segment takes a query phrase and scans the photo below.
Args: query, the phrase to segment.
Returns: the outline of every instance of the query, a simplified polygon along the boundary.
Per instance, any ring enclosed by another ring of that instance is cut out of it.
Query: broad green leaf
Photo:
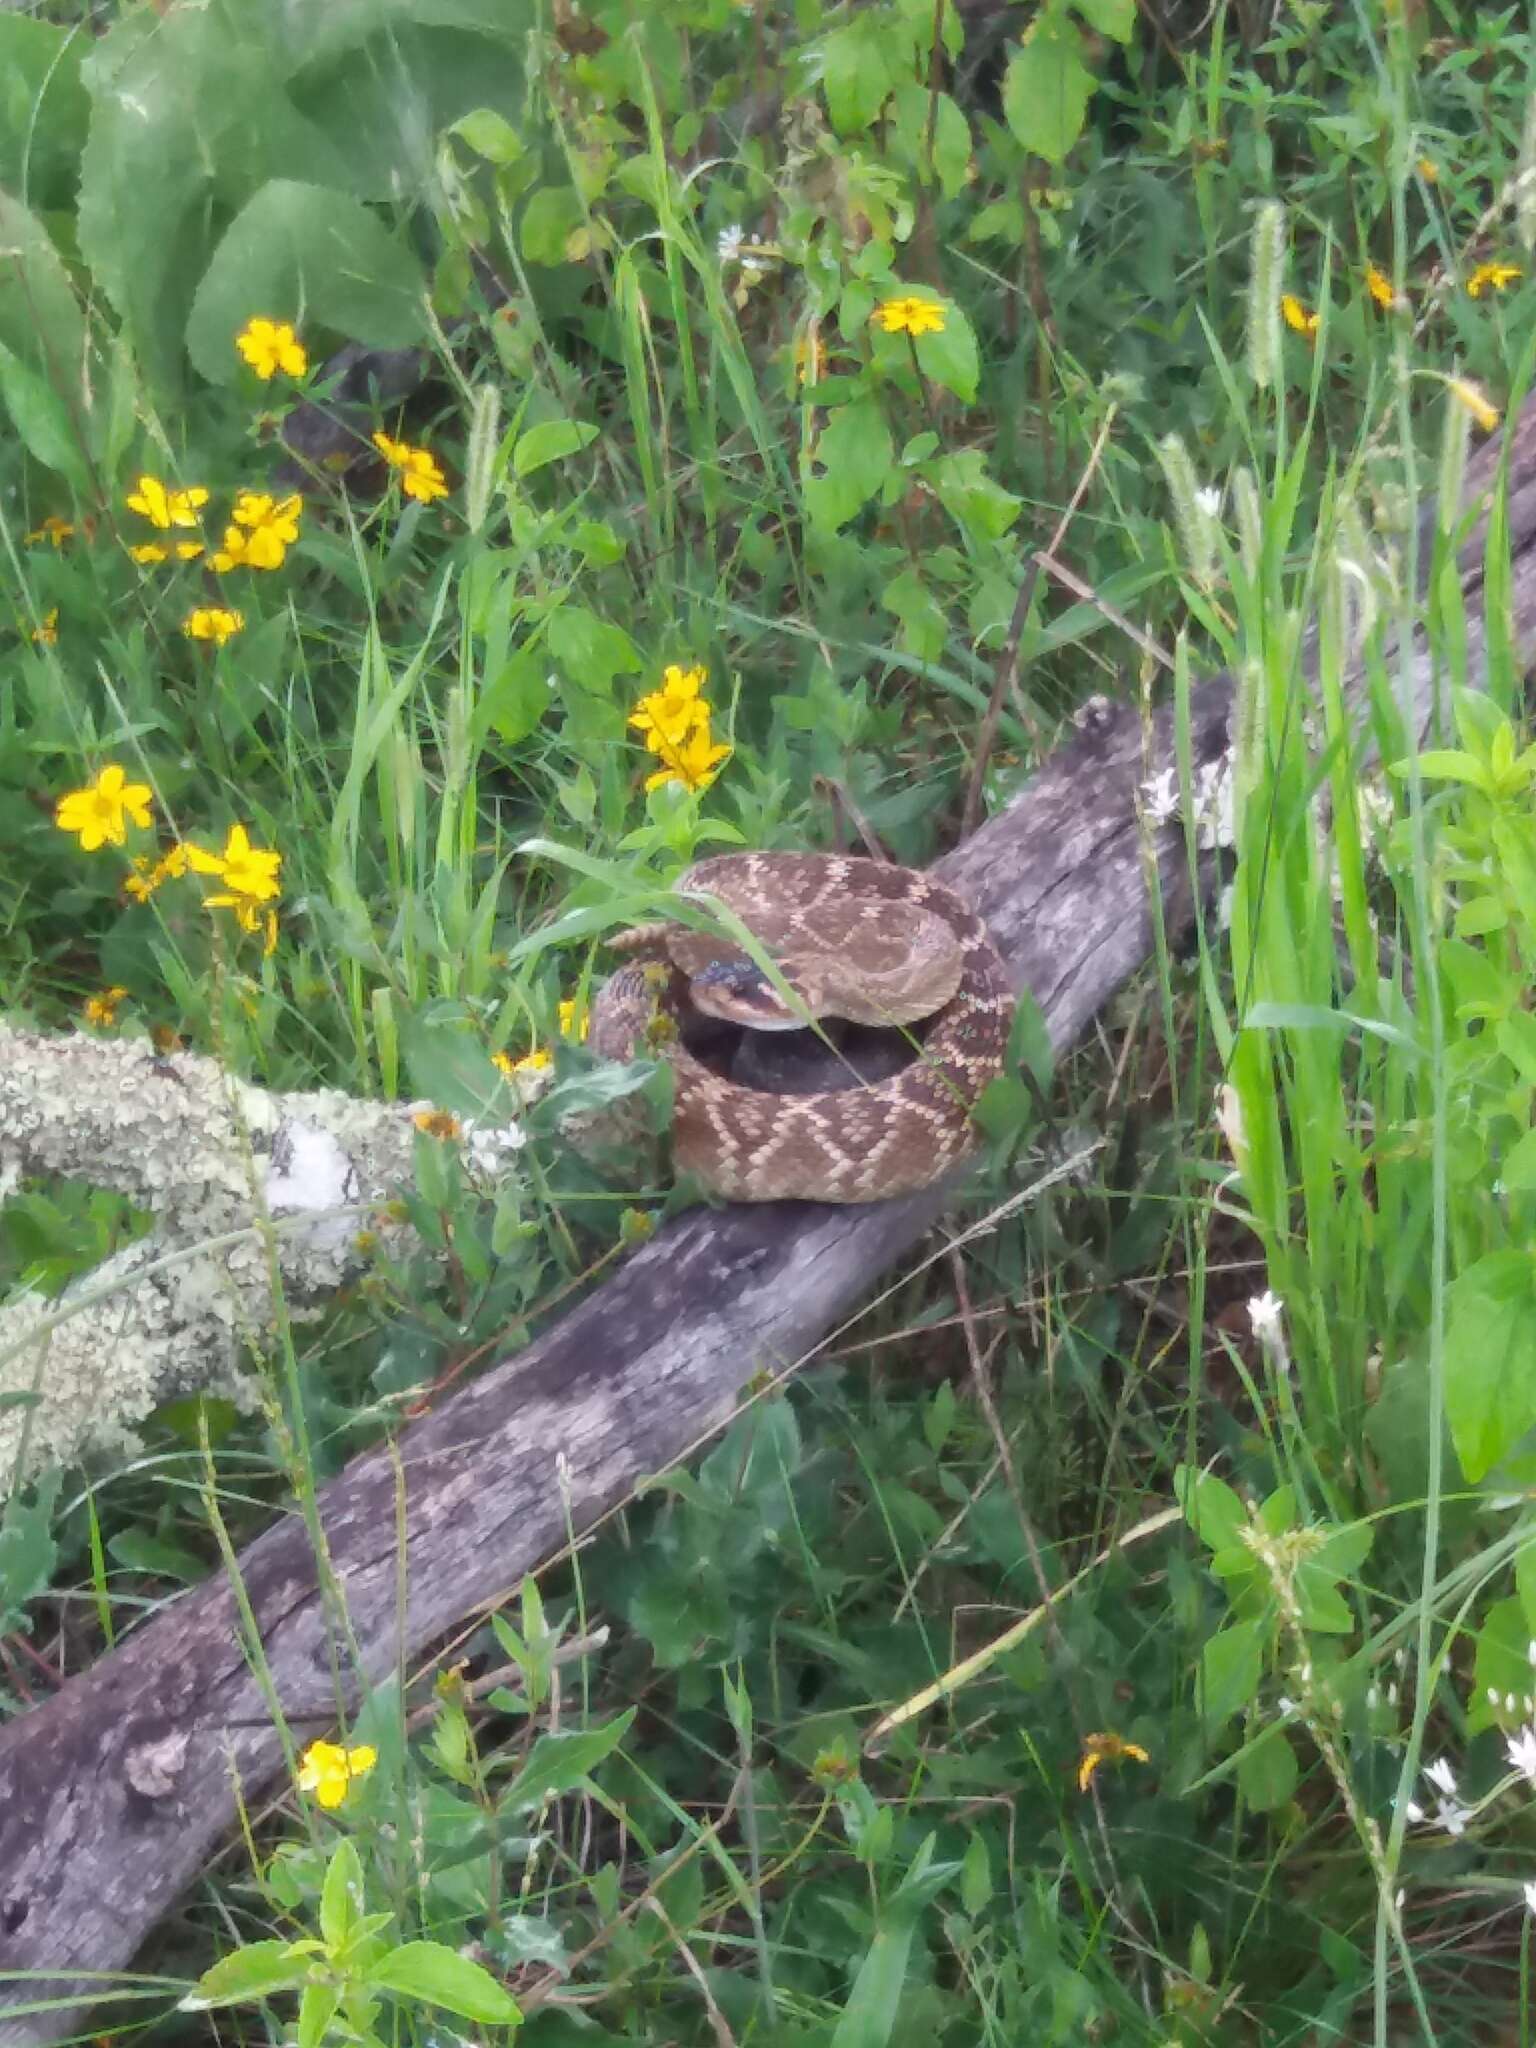
[[[536,729],[552,703],[548,661],[535,651],[524,651],[511,656],[486,683],[477,704],[474,730],[476,739],[483,739],[486,730],[493,730],[505,741],[514,745]]]
[[[1526,1191],[1536,1186],[1536,1130],[1528,1130],[1515,1144],[1503,1160],[1500,1177],[1509,1190]]]
[[[0,191],[17,194],[35,209],[62,208],[69,203],[87,130],[89,102],[80,77],[81,59],[91,45],[85,34],[11,12],[0,18]]]
[[[1233,1622],[1207,1641],[1202,1652],[1200,1675],[1200,1709],[1208,1732],[1214,1734],[1236,1714],[1244,1710],[1257,1694],[1262,1672],[1262,1628],[1258,1621]]]
[[[1136,0],[1072,0],[1076,9],[1098,32],[1124,44],[1130,41],[1135,27],[1136,11]]]
[[[362,1913],[364,1901],[364,1887],[362,1867],[358,1851],[351,1838],[343,1835],[331,1857],[321,1891],[319,1918],[321,1936],[332,1951],[339,1949],[352,1933]]]
[[[1536,1084],[1536,1015],[1520,1008],[1500,1021],[1494,1036],[1499,1049],[1514,1066],[1522,1079],[1528,1083]]]
[[[572,1789],[619,1745],[634,1719],[634,1708],[595,1728],[542,1735],[535,1743],[523,1767],[503,1795],[504,1806],[517,1809],[539,1804],[546,1798]]]
[[[1057,5],[1040,14],[1010,59],[1003,83],[1003,109],[1009,128],[1024,147],[1054,164],[1061,164],[1081,134],[1095,79],[1082,61],[1080,33]]]
[[[616,675],[638,673],[644,665],[639,651],[627,632],[583,607],[566,602],[550,614],[546,636],[551,654],[572,681],[589,690],[609,691]]]
[[[486,161],[504,167],[521,159],[526,153],[526,146],[516,129],[499,113],[489,107],[477,107],[451,125],[450,133],[459,136]]]
[[[981,541],[1000,539],[1016,522],[1023,500],[999,485],[988,473],[984,451],[973,447],[953,451],[925,465],[925,472],[940,502],[970,538]]]
[[[597,437],[599,429],[595,424],[567,419],[545,421],[531,427],[517,439],[512,460],[513,471],[521,479],[544,466],[579,451]]]
[[[834,29],[822,39],[818,52],[821,80],[834,130],[840,135],[852,135],[871,127],[898,78],[887,18],[864,13],[856,16],[845,26]]]
[[[441,1944],[416,1940],[386,1953],[367,1972],[370,1986],[452,2011],[484,2025],[513,2025],[521,2019],[519,2006],[498,1980],[478,1963]]]
[[[815,449],[815,461],[821,473],[803,485],[807,512],[812,525],[829,532],[839,531],[879,491],[891,469],[894,453],[891,433],[879,400],[869,396],[839,409],[830,419]]]
[[[234,338],[255,315],[310,321],[357,341],[386,348],[408,346],[424,337],[424,284],[419,266],[402,239],[388,231],[374,212],[341,191],[310,184],[274,179],[259,190],[227,229],[196,292],[186,334],[187,349],[197,369],[212,382],[231,382],[244,372]]]
[[[0,1512],[0,1633],[22,1629],[27,1605],[49,1588],[59,1555],[52,1533],[53,1515],[61,1474],[53,1469],[39,1480],[31,1499],[24,1490],[13,1493]]]
[[[856,1975],[847,2002],[831,2037],[831,2048],[884,2048],[895,2036],[914,1938],[925,1908],[956,1871],[955,1864],[932,1864],[933,1838],[926,1839],[897,1890],[880,1908],[877,1930]],[[892,1808],[881,1806],[878,1814],[890,1818]]]
[[[1237,1767],[1238,1783],[1248,1804],[1257,1812],[1271,1812],[1285,1805],[1292,1797],[1298,1778],[1298,1766],[1295,1752],[1285,1731],[1280,1726],[1271,1726],[1241,1754]]]
[[[1536,1635],[1536,1602],[1530,1605],[1516,1597],[1494,1602],[1482,1616],[1477,1631],[1475,1664],[1469,1705],[1475,1715],[1485,1708],[1490,1690],[1502,1698],[1513,1693],[1518,1701],[1532,1690],[1532,1672],[1528,1654],[1529,1643]]]
[[[584,228],[586,217],[580,198],[570,186],[537,189],[529,198],[523,212],[520,228],[520,245],[526,261],[546,267],[558,267],[572,260],[570,239]]]
[[[1232,1488],[1212,1474],[1200,1472],[1189,1466],[1180,1466],[1174,1475],[1174,1491],[1187,1521],[1202,1541],[1214,1552],[1239,1545],[1250,1521],[1241,1499]]]
[[[1526,1251],[1509,1250],[1488,1254],[1461,1273],[1449,1288],[1445,1369],[1447,1413],[1457,1453],[1467,1479],[1475,1484],[1536,1425],[1536,1258]]]
[[[85,327],[64,262],[42,222],[19,201],[0,188],[0,343],[62,394],[66,392],[83,412],[84,394],[80,388]]]
[[[307,1978],[317,1944],[266,1940],[245,1945],[204,1972],[191,1992],[179,2002],[181,2011],[197,2011],[239,2003],[257,2001],[281,1990],[299,1988]]]
[[[39,462],[66,480],[82,495],[91,492],[90,467],[81,444],[78,427],[62,397],[42,374],[30,368],[7,349],[0,349],[0,398],[20,439]]]
[[[966,315],[952,300],[945,305],[945,325],[942,332],[926,334],[916,339],[916,355],[922,373],[969,405],[976,400],[980,371],[979,352],[974,331]],[[881,337],[881,341],[894,340],[905,346],[905,337]]]
[[[1469,753],[1453,749],[1427,750],[1416,758],[1420,777],[1429,780],[1454,780],[1486,793],[1491,789],[1491,779],[1483,764]],[[1413,761],[1406,759],[1390,765],[1388,772],[1403,779],[1410,777],[1413,771]]]
[[[342,1994],[338,1986],[328,1981],[307,1984],[301,1996],[296,2032],[294,2038],[295,2048],[322,2048],[330,2025],[340,2005]]]

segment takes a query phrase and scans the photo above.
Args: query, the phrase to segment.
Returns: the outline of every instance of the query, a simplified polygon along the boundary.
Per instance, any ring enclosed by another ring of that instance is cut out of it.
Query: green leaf
[[[306,320],[373,347],[405,347],[425,338],[424,283],[420,267],[402,239],[389,231],[374,212],[347,194],[325,186],[273,179],[254,195],[225,232],[196,291],[186,331],[186,346],[197,369],[213,383],[232,383],[245,369],[234,345],[236,336],[252,316]]]
[[[512,459],[513,473],[520,478],[531,474],[540,468],[580,450],[597,437],[600,429],[594,424],[567,419],[543,421],[529,429],[517,440]]]
[[[968,1915],[975,1918],[989,1904],[993,1894],[993,1884],[987,1835],[979,1830],[972,1834],[962,1861],[960,1888],[962,1906]]]
[[[0,190],[25,196],[31,207],[60,208],[68,205],[87,131],[90,104],[80,77],[82,56],[89,45],[81,33],[12,12],[0,18]]]
[[[1082,133],[1088,102],[1094,88],[1094,78],[1082,61],[1080,34],[1057,6],[1041,14],[1010,59],[1003,83],[1003,110],[1010,130],[1024,147],[1054,164],[1061,164]]]
[[[830,534],[839,531],[879,491],[891,469],[894,453],[891,433],[879,400],[868,396],[839,409],[831,418],[816,445],[815,460],[823,473],[803,485],[807,514],[812,525]]]
[[[1488,1254],[1461,1273],[1449,1288],[1445,1370],[1447,1413],[1457,1454],[1467,1479],[1475,1484],[1536,1425],[1536,1261],[1528,1252],[1511,1250]]]
[[[505,1988],[480,1964],[439,1943],[415,1940],[385,1954],[368,1970],[367,1981],[373,1987],[452,2011],[482,2024],[513,2025],[521,2019],[520,2009]]]
[[[548,662],[536,652],[524,651],[510,657],[486,684],[477,703],[475,721],[476,737],[482,737],[487,729],[494,729],[502,739],[514,745],[536,729],[553,701],[548,678]]]
[[[341,2003],[342,1993],[340,1987],[327,1981],[308,1983],[301,1996],[294,2048],[321,2048],[331,2023]]]
[[[988,475],[984,451],[972,447],[953,451],[925,465],[925,472],[941,504],[970,538],[981,541],[1000,539],[1016,521],[1023,501]]]
[[[364,1883],[360,1856],[351,1838],[344,1836],[339,1842],[330,1860],[322,1887],[319,1910],[320,1932],[329,1949],[334,1952],[345,1944],[361,1916],[364,1902]]]
[[[936,1893],[952,1877],[955,1865],[932,1865],[933,1837],[926,1838],[896,1892],[880,1909],[880,1923],[856,1975],[847,2002],[831,2037],[831,2048],[883,2048],[895,2038],[914,1936],[923,1912]],[[879,1813],[888,1817],[892,1809],[882,1806]]]
[[[1536,1085],[1536,1015],[1520,1008],[1501,1020],[1494,1035],[1498,1048],[1516,1069],[1523,1081]]]
[[[569,262],[568,246],[571,236],[584,227],[586,217],[580,198],[570,186],[536,190],[525,205],[520,228],[520,244],[526,261],[546,267],[559,267]]]
[[[448,132],[461,138],[486,161],[501,167],[517,162],[526,154],[526,146],[515,128],[499,113],[489,107],[479,107],[468,112],[452,125]]]
[[[1072,0],[1076,9],[1099,33],[1123,44],[1130,43],[1134,29],[1136,14],[1136,0]]]
[[[1514,1145],[1503,1160],[1500,1177],[1508,1190],[1527,1191],[1536,1186],[1536,1130],[1528,1130]]]
[[[899,75],[893,65],[889,21],[881,15],[860,14],[845,26],[833,30],[822,39],[818,52],[821,80],[834,130],[845,137],[868,129],[878,116]]]
[[[0,343],[84,411],[86,394],[81,385],[86,363],[84,355],[85,327],[66,267],[42,222],[22,204],[0,188],[0,301]]]
[[[25,1607],[49,1588],[59,1555],[52,1534],[53,1514],[61,1477],[56,1468],[38,1480],[33,1499],[20,1490],[11,1495],[0,1514],[0,1632],[18,1631],[25,1626]]]
[[[1427,750],[1418,756],[1418,771],[1421,778],[1428,780],[1454,780],[1486,793],[1491,790],[1491,779],[1482,763],[1471,754],[1457,750]],[[1406,780],[1412,773],[1412,760],[1406,759],[1390,765],[1388,772]]]
[[[191,1992],[179,2002],[181,2011],[197,2011],[244,2002],[258,2001],[278,1991],[300,1988],[308,1977],[316,1944],[266,1940],[245,1945],[204,1972]]]
[[[945,325],[942,332],[923,335],[916,340],[917,359],[923,374],[951,392],[964,403],[971,404],[976,400],[980,371],[980,358],[974,331],[966,315],[952,300],[945,305]],[[905,350],[905,337],[878,337],[877,346],[898,342]]]
[[[1189,1466],[1179,1466],[1174,1477],[1175,1495],[1191,1527],[1212,1552],[1239,1547],[1250,1523],[1241,1499],[1234,1490],[1212,1474],[1200,1472]]]
[[[16,431],[32,456],[86,495],[91,487],[89,467],[74,423],[62,398],[49,382],[7,349],[0,348],[0,397]]]
[[[1233,1622],[1207,1641],[1202,1652],[1200,1675],[1200,1700],[1202,1716],[1209,1734],[1215,1734],[1231,1717],[1247,1708],[1257,1694],[1262,1672],[1263,1627],[1256,1621]]]
[[[634,1708],[595,1728],[539,1736],[521,1770],[503,1795],[503,1803],[513,1809],[539,1804],[546,1798],[570,1790],[584,1780],[594,1768],[617,1748],[636,1716]]]
[[[616,675],[638,673],[644,665],[638,648],[626,632],[583,607],[564,602],[550,615],[546,637],[551,652],[570,680],[588,690],[609,691]]]
[[[1298,1777],[1297,1759],[1289,1739],[1282,1728],[1273,1725],[1241,1753],[1237,1767],[1238,1782],[1246,1802],[1257,1812],[1271,1812],[1285,1805],[1293,1795]]]

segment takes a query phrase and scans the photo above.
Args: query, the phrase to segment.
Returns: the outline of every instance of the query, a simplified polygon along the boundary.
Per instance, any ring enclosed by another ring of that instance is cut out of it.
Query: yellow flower
[[[578,1042],[585,1042],[589,1034],[590,1019],[585,1009],[579,1007],[576,999],[561,999],[557,1007],[558,1027],[562,1037]]]
[[[125,502],[130,510],[140,514],[159,530],[192,527],[197,524],[197,510],[208,501],[209,491],[203,487],[170,488],[151,474],[140,474],[137,491],[127,495]]]
[[[148,785],[127,783],[124,769],[114,764],[104,767],[93,784],[66,794],[56,805],[55,822],[60,829],[79,836],[81,852],[91,852],[108,843],[119,847],[125,843],[127,818],[140,827],[150,826],[149,801],[152,793]]]
[[[1150,1761],[1147,1750],[1111,1732],[1089,1733],[1085,1738],[1078,1773],[1079,1791],[1086,1792],[1096,1771],[1106,1763],[1121,1763],[1130,1759],[1144,1764]]]
[[[1446,380],[1451,395],[1471,413],[1478,426],[1485,432],[1492,432],[1499,424],[1501,416],[1499,410],[1476,383],[1469,379],[1452,377]]]
[[[1283,319],[1292,330],[1310,339],[1315,336],[1319,326],[1320,316],[1316,313],[1307,310],[1300,300],[1290,293],[1282,295],[1280,306]]]
[[[1367,291],[1375,303],[1383,310],[1392,310],[1399,302],[1391,281],[1378,266],[1371,264],[1366,267],[1364,278]]]
[[[88,997],[82,1007],[82,1015],[87,1023],[105,1028],[115,1024],[119,1005],[130,993],[125,987],[115,986]]]
[[[34,643],[45,645],[57,644],[58,637],[57,625],[58,615],[58,607],[53,607],[44,616],[41,622],[31,633],[31,638]]]
[[[874,317],[886,333],[907,333],[915,337],[945,331],[946,313],[942,303],[929,299],[913,296],[887,298],[875,310]]]
[[[449,488],[443,473],[434,456],[426,449],[395,440],[381,432],[375,432],[371,439],[390,465],[401,474],[402,487],[406,494],[424,504],[446,495]]]
[[[415,1127],[425,1134],[446,1142],[455,1142],[460,1137],[462,1128],[459,1119],[450,1112],[439,1109],[426,1109],[414,1113],[413,1120]]]
[[[301,1792],[313,1792],[322,1808],[335,1809],[342,1804],[347,1795],[351,1782],[365,1776],[377,1763],[377,1750],[371,1745],[359,1745],[348,1748],[321,1740],[309,1744],[301,1759],[297,1786]]]
[[[127,551],[134,562],[144,566],[164,563],[169,559],[173,550],[177,559],[184,561],[196,560],[204,551],[204,544],[199,541],[177,541],[172,550],[162,543],[146,543],[130,546]]]
[[[708,673],[701,665],[684,670],[673,663],[665,668],[661,690],[642,696],[628,722],[629,727],[646,736],[646,742],[652,751],[661,752],[664,745],[680,745],[696,726],[708,724],[711,706],[700,694]]]
[[[515,1059],[503,1051],[491,1054],[493,1064],[510,1079],[544,1073],[553,1067],[553,1054],[547,1049],[532,1050]],[[558,1030],[561,1037],[579,1043],[587,1040],[591,1020],[588,1013],[575,999],[560,999],[557,1008]]]
[[[653,745],[653,749],[664,765],[646,778],[646,791],[674,782],[695,793],[708,789],[716,778],[718,767],[732,752],[730,745],[713,743],[707,719],[675,744],[668,743]]]
[[[253,847],[242,824],[231,825],[223,853],[216,853],[190,842],[185,847],[186,860],[193,872],[218,878],[230,895],[208,897],[205,902],[216,907],[239,907],[236,899],[244,898],[259,904],[280,895],[280,873],[283,855],[278,851]]]
[[[236,338],[235,345],[240,355],[262,381],[269,381],[280,371],[289,377],[302,378],[308,369],[307,354],[290,323],[258,317],[252,318]]]
[[[1465,282],[1469,297],[1478,298],[1488,289],[1501,292],[1523,275],[1520,266],[1509,263],[1486,262],[1477,266]]]
[[[38,529],[24,535],[25,544],[34,545],[46,540],[56,549],[62,549],[66,541],[73,536],[76,530],[73,524],[55,515],[51,515],[43,519]]]
[[[134,856],[131,873],[124,882],[125,893],[134,901],[146,903],[165,881],[181,877],[188,871],[188,854],[186,845],[174,844],[158,861],[146,856]]]
[[[235,524],[249,529],[269,531],[286,546],[298,541],[300,520],[303,504],[302,497],[296,493],[277,499],[268,494],[241,491],[237,496],[232,515]]]
[[[192,639],[213,641],[221,646],[232,636],[244,630],[245,620],[242,612],[222,607],[196,607],[183,620],[183,632]]]
[[[1440,175],[1438,167],[1431,159],[1422,156],[1417,160],[1416,167],[1419,174],[1426,183],[1433,185],[1437,183]]]
[[[553,1065],[553,1054],[546,1049],[535,1049],[514,1060],[504,1052],[492,1055],[493,1061],[508,1078],[520,1075],[531,1075],[549,1070]]]

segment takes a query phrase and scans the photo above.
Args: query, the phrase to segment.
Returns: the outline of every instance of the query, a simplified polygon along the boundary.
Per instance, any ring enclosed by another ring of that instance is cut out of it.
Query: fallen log
[[[319,1524],[348,1615],[345,1637],[318,1584],[309,1531],[297,1513],[277,1522],[241,1554],[239,1580],[285,1715],[309,1728],[336,1708],[335,1670],[351,1694],[416,1659],[465,1614],[502,1594],[575,1532],[585,1531],[644,1479],[675,1464],[730,1419],[745,1383],[764,1369],[789,1372],[942,1217],[947,1196],[936,1191],[854,1210],[788,1203],[682,1216],[561,1322],[387,1444],[360,1457],[319,1494]],[[76,2032],[105,1985],[81,1974],[121,1969],[234,1824],[236,1775],[252,1801],[283,1767],[284,1753],[251,1666],[237,1593],[222,1573],[160,1614],[48,1701],[0,1731],[0,1973],[0,1995],[0,2044],[14,2048]],[[1016,984],[1034,994],[1055,1047],[1066,1047],[1153,950],[1146,847],[1135,792],[1176,758],[1171,707],[1146,721],[1124,707],[1097,712],[1015,801],[936,870],[983,912]],[[1522,650],[1536,648],[1536,401],[1510,434],[1511,627]],[[1226,752],[1232,681],[1221,676],[1199,686],[1190,702],[1190,758],[1197,773]],[[1181,826],[1153,834],[1165,920],[1174,929],[1193,916],[1193,887]],[[1482,521],[1461,551],[1469,670],[1483,665]],[[1386,659],[1420,728],[1435,696],[1435,666],[1421,638],[1402,662]],[[1467,492],[1486,492],[1501,452],[1491,443],[1468,465]],[[406,1560],[396,1555],[397,1510],[403,1513]],[[1362,676],[1357,663],[1345,686],[1358,703]]]

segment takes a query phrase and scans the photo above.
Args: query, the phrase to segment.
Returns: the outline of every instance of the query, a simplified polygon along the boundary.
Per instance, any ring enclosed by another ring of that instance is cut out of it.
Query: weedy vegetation
[[[1470,632],[1455,513],[1414,521],[1523,399],[1531,368],[1536,139],[1528,11],[1435,0],[1021,0],[646,0],[108,0],[0,13],[0,630],[0,1005],[8,1021],[200,1048],[261,1085],[431,1099],[447,1112],[410,1203],[422,1246],[256,1356],[262,1407],[183,1399],[152,1418],[139,1454],[12,1480],[0,1532],[0,1701],[29,1712],[473,1358],[510,1355],[666,1211],[666,1179],[605,1180],[560,1141],[558,1117],[595,1085],[581,1027],[607,927],[656,897],[699,849],[878,844],[919,866],[1023,787],[1090,693],[1148,703],[1230,667],[1243,709],[1222,787],[1148,784],[1146,821],[1186,817],[1191,857],[1222,863],[1227,915],[1170,941],[1076,1053],[994,1093],[967,1207],[979,1217],[1073,1152],[1090,1163],[913,1277],[454,1646],[435,1685],[402,1670],[336,1729],[293,1731],[299,1769],[141,1959],[166,1995],[99,2008],[115,2039],[692,2044],[1122,2044],[1529,2043],[1536,1883],[1536,785],[1501,487],[1482,565],[1488,635]],[[0,1290],[58,1290],[142,1226],[102,1189],[26,1182],[0,1208]],[[496,1094],[526,1102],[527,1146],[493,1193],[455,1174],[452,1115]],[[350,344],[372,351],[347,433],[294,468],[289,448]],[[1384,648],[1416,622],[1433,650],[1437,710],[1422,748],[1400,713]],[[1053,540],[1076,584],[1038,577],[993,734],[980,738],[1031,551]],[[1368,716],[1355,728],[1337,687],[1349,646],[1365,650]]]

